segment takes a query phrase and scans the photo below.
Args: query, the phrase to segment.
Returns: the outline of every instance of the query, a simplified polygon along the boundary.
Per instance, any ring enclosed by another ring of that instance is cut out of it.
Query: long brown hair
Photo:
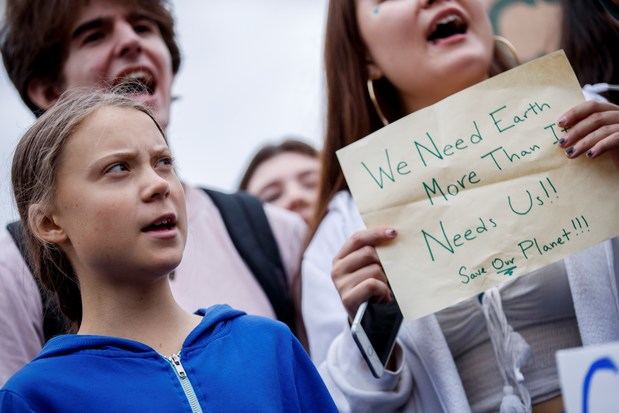
[[[70,323],[70,330],[75,331],[80,325],[82,314],[82,305],[78,278],[69,259],[59,246],[43,241],[35,235],[29,213],[30,207],[37,204],[44,206],[52,204],[54,200],[57,174],[63,150],[69,138],[84,120],[101,107],[114,107],[138,110],[147,114],[155,123],[164,137],[164,133],[149,110],[141,104],[119,94],[79,89],[74,89],[62,95],[58,102],[42,115],[25,134],[16,147],[12,165],[12,184],[15,200],[22,224],[26,250],[26,258],[33,269],[34,275],[39,278],[42,284],[53,296],[60,310]]]
[[[358,28],[356,17],[356,5],[354,0],[330,0],[326,24],[324,58],[326,75],[327,97],[326,131],[323,149],[321,153],[321,172],[319,193],[315,215],[310,227],[310,239],[327,211],[328,204],[336,193],[348,188],[336,156],[336,151],[381,128],[383,125],[374,108],[367,92],[366,83],[368,78],[367,63],[367,50]],[[406,115],[403,106],[396,89],[385,77],[373,82],[381,109],[388,119],[394,120]],[[514,66],[516,60],[506,48],[495,47],[494,57],[490,70],[490,76],[499,73]]]
[[[614,84],[619,84],[619,27],[606,12],[599,1],[583,0],[563,0],[561,4],[563,13],[561,33],[561,45],[573,67],[579,81],[582,85],[603,82]],[[619,91],[607,92],[606,97],[614,103],[619,104]]]

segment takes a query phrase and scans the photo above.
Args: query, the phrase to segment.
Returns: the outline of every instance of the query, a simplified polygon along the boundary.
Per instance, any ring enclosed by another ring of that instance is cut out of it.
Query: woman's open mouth
[[[456,38],[460,38],[468,31],[468,24],[460,14],[453,11],[449,11],[438,16],[433,23],[427,36],[427,40],[432,44],[441,44],[448,43],[452,40],[456,40]]]

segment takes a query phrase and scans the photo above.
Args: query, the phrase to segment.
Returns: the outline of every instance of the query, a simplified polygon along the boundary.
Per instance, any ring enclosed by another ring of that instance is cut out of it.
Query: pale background
[[[326,0],[174,0],[179,41],[183,54],[183,62],[173,90],[178,99],[173,105],[169,136],[182,177],[186,182],[230,190],[235,189],[242,171],[257,146],[268,141],[278,140],[282,135],[291,133],[303,136],[311,143],[320,146],[324,111],[322,64],[322,48]],[[496,31],[511,39],[524,59],[536,57],[556,48],[560,17],[557,0],[482,0],[488,7]],[[10,194],[9,174],[11,155],[17,140],[33,120],[1,68],[0,73],[0,221],[0,227],[17,216]],[[0,6],[4,11],[4,0],[0,0]]]

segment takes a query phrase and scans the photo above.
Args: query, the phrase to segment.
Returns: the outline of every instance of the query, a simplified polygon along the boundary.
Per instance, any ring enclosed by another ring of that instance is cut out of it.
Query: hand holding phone
[[[376,228],[358,231],[349,238],[334,258],[331,276],[351,320],[354,318],[352,329],[353,336],[369,366],[374,376],[380,377],[392,351],[402,318],[400,310],[392,295],[383,269],[375,249],[376,245],[392,241],[398,234],[393,228]]]
[[[388,228],[378,228],[367,230],[362,230],[355,233],[346,241],[334,258],[331,276],[349,316],[350,320],[354,318],[361,303],[370,299],[374,299],[387,301],[391,294],[385,274],[375,249],[376,245],[383,244],[391,241],[398,235],[395,230]]]
[[[402,314],[395,297],[388,303],[365,302],[360,306],[352,325],[351,330],[354,339],[373,375],[377,378],[381,377],[389,360],[395,345],[396,340],[403,318]]]

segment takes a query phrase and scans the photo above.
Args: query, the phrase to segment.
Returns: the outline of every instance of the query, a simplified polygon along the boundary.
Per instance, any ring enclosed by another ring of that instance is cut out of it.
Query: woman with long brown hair
[[[487,291],[482,300],[470,299],[425,318],[403,322],[389,368],[380,379],[374,379],[352,339],[349,324],[361,303],[370,299],[390,301],[391,295],[374,247],[380,243],[397,242],[397,228],[377,228],[366,230],[348,190],[334,152],[396,120],[513,66],[509,51],[501,40],[494,37],[482,4],[477,0],[416,0],[412,1],[330,0],[326,33],[325,56],[328,102],[326,136],[323,149],[321,184],[313,237],[304,255],[302,308],[312,356],[342,411],[473,412],[558,412],[563,409],[554,356],[557,349],[619,339],[617,271],[602,264],[617,259],[619,244],[614,240],[539,270],[544,276],[525,276],[506,286]],[[588,102],[571,109],[558,123],[570,129],[560,144],[571,159],[585,153],[592,159],[609,150],[619,160],[619,109],[610,103]],[[589,278],[583,286],[582,268],[597,276]],[[497,317],[488,317],[489,310]]]

